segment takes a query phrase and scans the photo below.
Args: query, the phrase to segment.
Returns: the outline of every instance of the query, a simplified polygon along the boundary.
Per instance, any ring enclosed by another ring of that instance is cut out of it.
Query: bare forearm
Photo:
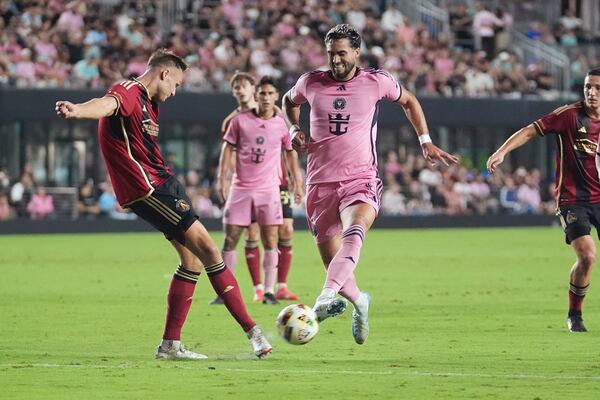
[[[222,146],[219,161],[218,179],[221,181],[228,178],[230,174],[230,170],[232,153],[232,149],[231,145],[226,142],[224,142]]]
[[[523,145],[533,138],[537,134],[533,125],[529,125],[521,129],[510,136],[496,152],[498,153],[507,154]]]
[[[406,103],[401,105],[408,119],[416,131],[417,135],[427,134],[429,133],[427,124],[423,110],[419,102],[415,97],[411,95],[411,97]]]
[[[299,163],[297,153],[293,151],[286,151],[286,155],[287,163],[290,166],[290,170],[292,174],[292,177],[296,186],[302,185],[303,183],[302,175],[301,175]]]
[[[88,101],[84,103],[77,104],[78,118],[83,119],[98,119],[110,116],[114,114],[117,104],[115,99],[111,97],[104,97],[102,98],[95,98]]]
[[[289,98],[289,93],[285,94],[282,103],[282,109],[284,118],[288,127],[292,127],[294,125],[299,125],[300,113],[300,106],[293,104]]]

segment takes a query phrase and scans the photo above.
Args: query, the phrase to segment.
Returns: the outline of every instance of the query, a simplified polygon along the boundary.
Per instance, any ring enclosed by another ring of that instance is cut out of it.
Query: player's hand
[[[293,133],[292,138],[292,148],[297,152],[300,154],[307,152],[308,148],[308,144],[306,138],[306,136],[304,132],[298,129]]]
[[[305,194],[304,187],[301,185],[296,185],[294,192],[294,198],[295,204],[301,204]]]
[[[223,203],[224,203],[228,200],[227,199],[230,189],[230,185],[231,187],[230,181],[226,180],[220,182],[218,190]]]
[[[58,116],[67,119],[76,118],[79,116],[78,109],[77,105],[67,101],[57,101],[56,104],[55,109]]]
[[[430,164],[434,165],[438,162],[440,162],[447,166],[451,163],[458,163],[459,157],[448,153],[442,150],[432,143],[426,143],[422,145],[423,156]]]
[[[490,173],[494,173],[497,167],[504,161],[505,155],[503,152],[499,152],[497,151],[491,155],[487,161],[487,169]]]

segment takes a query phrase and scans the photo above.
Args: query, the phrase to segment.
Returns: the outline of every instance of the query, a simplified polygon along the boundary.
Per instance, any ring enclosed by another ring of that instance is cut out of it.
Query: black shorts
[[[291,195],[289,190],[287,186],[280,186],[280,194],[281,202],[282,206],[283,218],[293,218],[293,213],[291,205]]]
[[[185,244],[185,233],[198,217],[192,207],[191,202],[186,193],[185,187],[173,176],[165,181],[161,186],[157,187],[151,195],[134,203],[129,206],[133,212],[156,228],[164,234],[167,240],[177,240],[180,244]]]
[[[600,225],[600,203],[596,204],[582,205],[569,205],[559,207],[558,215],[566,236],[565,239],[567,244],[580,237],[590,234],[592,224],[595,228],[600,238],[600,233],[599,229]]]

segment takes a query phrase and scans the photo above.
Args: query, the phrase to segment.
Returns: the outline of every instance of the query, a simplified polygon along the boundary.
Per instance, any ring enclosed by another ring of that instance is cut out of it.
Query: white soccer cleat
[[[326,319],[331,317],[335,317],[342,314],[346,310],[348,303],[346,299],[340,297],[336,298],[332,297],[322,297],[320,296],[317,300],[313,308],[313,310],[317,316],[317,319],[319,323]]]
[[[165,360],[163,359],[174,360],[194,360],[207,359],[208,357],[203,354],[193,352],[187,349],[180,341],[176,340],[167,340],[163,339],[161,343],[158,347],[155,356],[156,359]]]
[[[371,296],[365,292],[361,292],[359,300],[355,305],[352,316],[352,334],[356,343],[359,344],[363,344],[367,340],[369,333],[368,313],[371,301]]]
[[[254,354],[259,358],[265,357],[272,352],[272,347],[266,338],[260,327],[256,325],[249,331],[246,334],[252,347]]]

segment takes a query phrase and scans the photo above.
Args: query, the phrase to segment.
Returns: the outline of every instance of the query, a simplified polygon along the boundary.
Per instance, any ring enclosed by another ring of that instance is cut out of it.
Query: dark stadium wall
[[[487,216],[461,216],[389,217],[383,216],[378,218],[375,223],[375,228],[387,229],[444,228],[502,227],[550,226],[558,223],[556,217],[548,215],[491,215]],[[87,220],[60,220],[60,224],[55,220],[36,221],[25,219],[16,219],[0,222],[0,235],[9,234],[33,234],[68,233],[153,232],[157,231],[143,220],[129,221],[120,221],[107,219]],[[211,231],[222,231],[221,220],[213,218],[203,218],[201,222]],[[294,225],[296,230],[307,230],[306,218],[295,218]]]
[[[566,101],[545,101],[537,99],[509,100],[498,99],[438,98],[421,98],[430,126],[486,126],[514,128],[530,122],[544,115],[553,109],[566,103]],[[46,120],[55,118],[54,104],[57,99],[67,99],[75,102],[84,101],[92,97],[102,96],[104,92],[100,91],[70,90],[27,90],[1,89],[0,94],[0,123],[23,119]],[[229,94],[214,94],[183,92],[161,106],[161,121],[171,121],[188,122],[201,120],[207,121],[216,132],[223,118],[236,106],[235,101]],[[383,102],[379,120],[379,127],[409,124],[404,115],[395,105],[388,102]],[[303,113],[304,118],[308,119],[308,113]]]

